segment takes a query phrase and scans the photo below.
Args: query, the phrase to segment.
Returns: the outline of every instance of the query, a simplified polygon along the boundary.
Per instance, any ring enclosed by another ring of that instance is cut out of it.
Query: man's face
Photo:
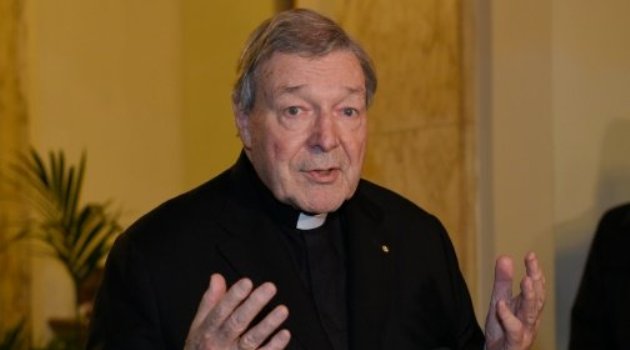
[[[366,140],[366,96],[364,77],[360,64],[352,52],[339,50],[320,57],[303,57],[296,54],[275,53],[260,69],[254,107],[250,114],[237,113],[236,122],[247,154],[262,181],[273,193],[278,200],[310,213],[325,213],[335,211],[344,201],[352,196],[359,182]]]

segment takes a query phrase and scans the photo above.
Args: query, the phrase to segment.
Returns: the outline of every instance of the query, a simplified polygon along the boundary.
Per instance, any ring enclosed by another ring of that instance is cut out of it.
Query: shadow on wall
[[[588,251],[599,220],[605,211],[613,207],[626,202],[630,202],[630,119],[616,119],[607,127],[602,144],[598,179],[593,207],[572,220],[561,223],[555,228],[556,236],[556,314],[563,316],[557,318],[558,342],[558,349],[566,349],[568,345],[570,313],[577,289],[579,285]],[[578,172],[574,176],[581,176]]]

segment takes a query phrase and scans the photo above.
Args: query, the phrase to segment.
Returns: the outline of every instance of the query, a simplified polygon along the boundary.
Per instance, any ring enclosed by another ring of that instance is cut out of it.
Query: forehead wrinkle
[[[278,87],[273,89],[273,91],[274,95],[278,96],[286,94],[294,94],[300,90],[301,90],[307,85],[303,84],[299,84],[301,85],[281,85]]]
[[[360,95],[365,94],[365,87],[363,86],[359,87],[346,87],[344,88],[348,91],[348,95]]]
[[[282,85],[272,90],[273,95],[277,97],[284,95],[295,95],[304,90],[308,88],[308,84],[301,84],[297,85]],[[361,86],[362,87],[353,87],[345,86],[341,88],[347,93],[343,96],[343,100],[349,96],[354,95],[361,95],[365,93],[365,88]]]
[[[289,57],[296,56],[295,54],[279,53],[274,53],[270,59],[263,64],[258,72],[258,81],[262,82],[260,92],[267,99],[272,99],[285,95],[295,95],[303,97],[310,95],[309,91],[311,85],[316,86],[322,83],[322,80],[316,78],[322,74],[316,74],[315,81],[311,82],[307,76],[307,81],[298,81],[302,79],[290,76],[294,74],[288,74],[289,78],[283,81],[276,80],[274,76],[281,75],[279,76],[287,75],[287,69],[286,65],[278,64],[277,59],[274,60],[274,57],[283,59]],[[366,94],[365,77],[362,75],[360,84],[356,84],[344,85],[343,83],[336,86],[328,86],[327,91],[331,91],[330,87],[345,90],[346,94],[340,98],[344,99],[353,95]],[[303,57],[298,55],[297,59],[301,58],[307,61],[317,61],[321,59],[326,59],[327,55],[323,57]],[[301,70],[309,70],[312,65],[306,64]],[[329,70],[335,67],[322,67]],[[306,96],[300,92],[305,91]]]

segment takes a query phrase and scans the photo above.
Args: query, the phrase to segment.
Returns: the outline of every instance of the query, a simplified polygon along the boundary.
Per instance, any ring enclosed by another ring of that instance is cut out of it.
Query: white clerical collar
[[[325,223],[327,215],[326,213],[321,214],[311,215],[300,213],[297,222],[296,228],[302,230],[309,230],[317,228],[321,226]]]

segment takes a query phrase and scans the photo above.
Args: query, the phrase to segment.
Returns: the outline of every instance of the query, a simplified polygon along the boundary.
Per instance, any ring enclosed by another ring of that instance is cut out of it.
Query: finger
[[[522,279],[520,286],[522,292],[519,296],[518,308],[515,313],[520,320],[527,326],[533,329],[539,316],[539,311],[537,304],[536,294],[531,277],[527,276]]]
[[[289,313],[286,307],[287,306],[279,305],[272,311],[259,323],[253,327],[245,334],[241,338],[239,345],[242,349],[255,349],[261,345],[287,318]],[[289,343],[286,338],[288,331],[286,332],[280,332],[277,334],[270,340],[265,348],[274,349],[280,349],[287,345],[283,342]]]
[[[534,252],[531,252],[527,254],[525,259],[526,273],[532,280],[533,284],[533,288],[535,292],[536,296],[537,310],[538,308],[539,313],[543,308],[545,300],[545,278],[542,270],[539,265],[539,262]]]
[[[543,276],[542,270],[539,266],[539,263],[537,258],[534,252],[529,252],[525,257],[525,261],[526,271],[527,275],[531,277],[533,280],[537,280],[542,278]]]
[[[244,278],[235,283],[220,300],[210,312],[204,321],[203,327],[205,327],[207,331],[213,331],[219,329],[223,324],[227,318],[231,315],[241,302],[247,298],[251,292],[253,287],[251,280]]]
[[[291,338],[291,335],[289,331],[284,329],[277,333],[276,333],[264,347],[260,348],[262,350],[277,350],[284,349],[288,344]]]
[[[512,285],[514,270],[513,263],[511,258],[507,256],[501,256],[496,260],[495,271],[495,277],[492,295],[493,304],[500,300],[504,300],[509,301],[512,297]]]
[[[228,318],[223,324],[220,331],[226,333],[227,338],[234,339],[240,336],[248,327],[251,322],[262,309],[271,299],[276,293],[276,287],[271,283],[267,282],[255,289],[247,298]],[[256,346],[260,345],[259,342]]]
[[[519,344],[522,342],[524,335],[523,327],[521,322],[511,311],[507,305],[505,300],[502,300],[497,303],[497,312],[500,321],[503,326],[507,343],[507,349],[511,345]]]
[[[213,274],[210,279],[209,286],[203,295],[190,328],[194,329],[201,325],[208,315],[209,313],[223,296],[226,291],[226,285],[225,280],[221,274]]]

